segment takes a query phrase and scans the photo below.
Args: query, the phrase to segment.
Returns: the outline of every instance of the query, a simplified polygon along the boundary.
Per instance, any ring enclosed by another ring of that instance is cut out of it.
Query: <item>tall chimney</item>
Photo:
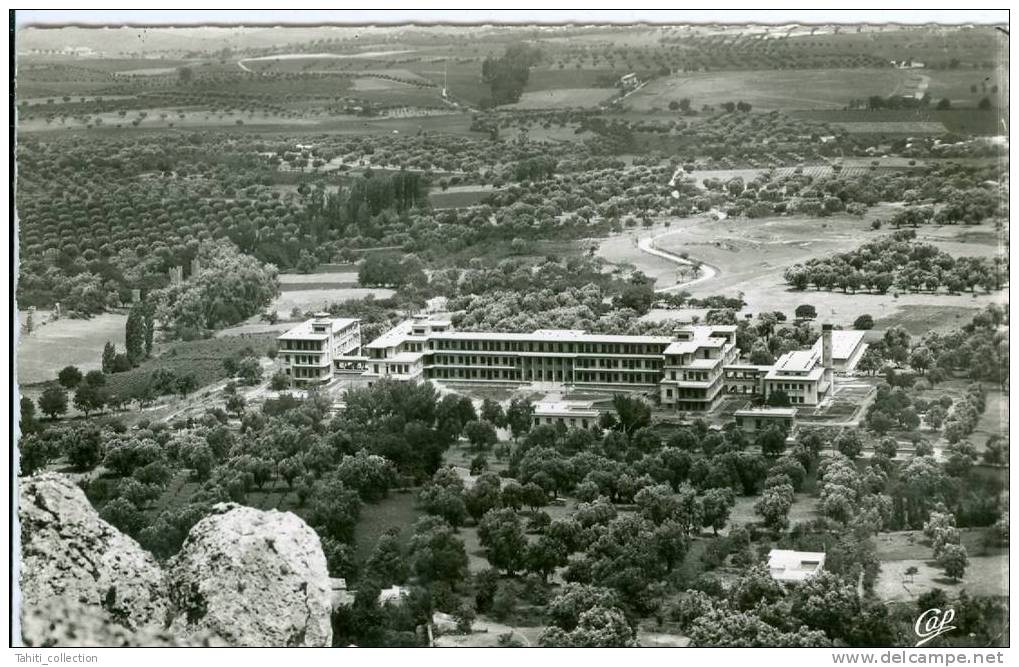
[[[824,377],[829,389],[833,380],[832,341],[832,336],[833,326],[827,323],[822,325],[822,363],[824,370]]]

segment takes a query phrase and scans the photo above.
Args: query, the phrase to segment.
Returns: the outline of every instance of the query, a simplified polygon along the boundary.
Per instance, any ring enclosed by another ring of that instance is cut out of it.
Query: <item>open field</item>
[[[613,95],[616,91],[610,88],[560,88],[546,90],[525,92],[518,103],[507,105],[501,108],[522,110],[539,109],[559,109],[579,107],[595,107]]]
[[[483,199],[496,191],[493,185],[464,185],[462,186],[451,186],[445,190],[433,188],[428,195],[429,201],[432,207],[437,209],[465,207],[477,205],[481,203]]]
[[[48,314],[37,310],[34,330],[30,335],[19,334],[16,358],[18,384],[25,385],[54,380],[58,371],[68,365],[76,365],[84,372],[100,368],[102,350],[108,340],[122,349],[123,345],[126,315],[106,313],[87,319],[77,319],[65,318],[39,326]]]
[[[1008,595],[1008,550],[984,546],[985,529],[963,529],[962,534],[962,543],[967,549],[970,561],[962,581],[955,582],[944,576],[943,570],[934,562],[930,546],[924,543],[924,536],[919,531],[909,531],[879,534],[876,538],[877,556],[881,561],[881,569],[876,588],[879,597],[886,600],[914,600],[920,595],[934,588],[941,588],[951,596],[957,595],[959,591],[964,590],[971,595]],[[905,571],[910,567],[916,567],[919,572],[914,576],[906,576]]]
[[[975,312],[989,303],[1002,303],[1004,292],[957,295],[920,293],[887,294],[793,291],[781,276],[787,266],[831,253],[849,251],[870,239],[888,232],[871,230],[869,220],[886,217],[894,208],[882,205],[871,210],[862,218],[844,215],[818,219],[799,217],[780,217],[751,220],[711,220],[705,217],[673,220],[668,228],[661,226],[611,237],[602,241],[598,253],[614,263],[631,263],[657,281],[657,288],[679,281],[678,267],[667,260],[642,253],[636,246],[636,237],[659,236],[656,247],[676,253],[687,252],[690,258],[716,267],[718,275],[688,288],[694,297],[718,294],[733,296],[743,292],[748,314],[776,309],[790,314],[799,304],[813,304],[822,318],[848,327],[860,314],[868,313],[883,319],[883,325],[895,323],[900,315],[919,324],[921,317],[910,317],[909,310],[916,306],[943,309],[944,324],[948,329],[965,322],[967,311]],[[918,240],[931,243],[951,254],[959,256],[989,256],[999,251],[993,235],[971,236],[977,229],[986,231],[988,227],[932,227],[918,228]]]
[[[669,102],[689,98],[695,110],[705,104],[716,105],[722,102],[742,100],[761,110],[844,109],[852,99],[864,99],[874,95],[885,97],[927,92],[934,101],[949,98],[953,105],[973,108],[985,94],[1000,102],[1007,100],[1007,74],[1000,69],[987,70],[867,69],[855,69],[726,71],[679,73],[654,80],[627,99],[627,103],[636,110],[667,109]],[[991,92],[993,85],[998,85],[998,93]],[[976,93],[971,90],[972,85],[977,87]]]
[[[728,71],[683,73],[654,80],[627,99],[627,104],[637,110],[667,109],[669,102],[689,98],[692,108],[698,109],[705,104],[716,105],[726,101],[743,101],[752,104],[755,110],[788,109],[839,109],[847,105],[850,99],[876,95],[889,96],[904,88],[913,72],[894,69],[859,69]]]
[[[277,299],[267,310],[275,310],[282,316],[287,316],[293,309],[297,308],[303,312],[326,309],[330,304],[353,300],[361,299],[371,295],[378,299],[390,298],[396,291],[386,288],[337,287],[333,288],[294,289],[282,291]]]

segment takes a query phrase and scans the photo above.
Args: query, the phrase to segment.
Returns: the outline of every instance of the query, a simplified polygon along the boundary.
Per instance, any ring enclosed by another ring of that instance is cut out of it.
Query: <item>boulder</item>
[[[164,627],[168,617],[168,600],[165,577],[155,559],[136,542],[100,518],[81,489],[65,476],[51,473],[20,479],[19,507],[18,511],[22,552],[19,577],[22,603],[22,618],[35,618],[51,598],[63,598],[82,615],[81,622],[113,623],[127,631],[158,631]],[[24,637],[35,644],[64,641],[53,637],[47,639],[45,628],[35,624],[32,637]]]
[[[301,518],[289,512],[263,511],[230,503],[214,505],[213,512],[193,527],[179,552],[168,565],[169,594],[176,611],[170,629],[175,636],[185,637],[204,632],[220,637],[232,646],[331,646],[331,586],[319,537]]]
[[[227,647],[225,642],[209,633],[191,635],[185,638],[175,637],[167,630],[151,626],[133,630],[111,621],[101,611],[66,598],[51,598],[36,606],[21,609],[21,634],[25,646],[38,647]]]

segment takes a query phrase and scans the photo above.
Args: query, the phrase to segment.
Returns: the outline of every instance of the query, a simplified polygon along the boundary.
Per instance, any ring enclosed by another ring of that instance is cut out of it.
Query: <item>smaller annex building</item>
[[[594,401],[577,401],[564,400],[538,403],[534,408],[532,421],[534,426],[562,424],[570,428],[589,428],[598,424],[600,412],[594,405]]]
[[[734,414],[735,423],[744,433],[754,434],[764,430],[773,425],[783,428],[787,434],[792,433],[795,427],[796,410],[792,408],[752,408],[736,410]]]
[[[359,356],[361,348],[360,319],[333,318],[327,313],[317,313],[314,317],[289,330],[277,338],[277,366],[298,385],[324,384],[331,380],[334,370],[363,369],[364,358]]]
[[[823,568],[826,554],[822,552],[809,552],[777,549],[773,549],[769,552],[768,565],[772,578],[783,583],[796,583],[804,581],[820,573]]]

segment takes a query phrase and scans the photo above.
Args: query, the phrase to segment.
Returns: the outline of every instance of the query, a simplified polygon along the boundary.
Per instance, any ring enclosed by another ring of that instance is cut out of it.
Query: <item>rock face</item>
[[[154,558],[134,541],[100,518],[82,491],[66,477],[58,474],[45,474],[20,480],[19,516],[22,550],[20,581],[25,620],[52,598],[62,598],[70,604],[78,605],[98,623],[114,623],[130,632],[164,628],[168,612],[168,600],[164,574]],[[25,641],[38,645],[45,640],[45,636],[25,634]],[[44,631],[38,624],[26,623],[25,631]]]
[[[27,646],[330,646],[332,634],[329,579],[319,537],[295,514],[222,504],[193,528],[180,553],[164,569],[138,543],[101,519],[77,485],[63,475],[49,473],[20,480],[19,514],[22,552],[20,571],[22,639]]]
[[[330,588],[325,558],[317,534],[296,515],[286,512],[262,511],[229,503],[215,506],[213,513],[194,526],[180,551],[168,565],[168,582],[175,615],[170,628],[174,636],[188,637],[196,633],[212,633],[234,646],[327,646],[331,645]]]

